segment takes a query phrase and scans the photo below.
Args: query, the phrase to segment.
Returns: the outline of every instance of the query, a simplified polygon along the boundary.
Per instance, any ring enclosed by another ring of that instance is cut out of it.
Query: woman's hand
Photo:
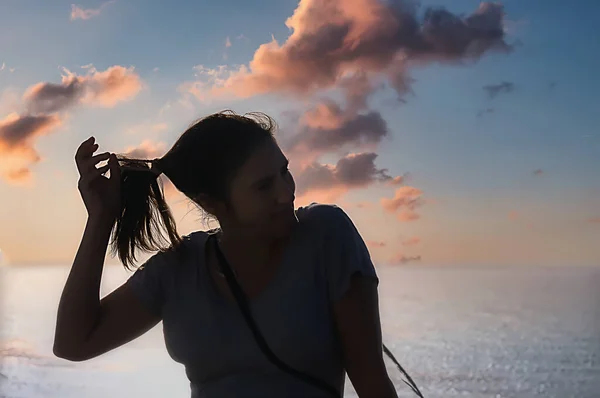
[[[95,138],[91,137],[80,145],[76,153],[75,158],[80,177],[78,183],[78,188],[88,213],[88,217],[109,217],[112,221],[116,218],[121,208],[121,192],[120,169],[116,156],[107,152],[95,155],[94,152],[100,147],[95,142]],[[99,162],[108,160],[108,164],[101,167],[96,167]],[[110,178],[105,175],[110,170]]]

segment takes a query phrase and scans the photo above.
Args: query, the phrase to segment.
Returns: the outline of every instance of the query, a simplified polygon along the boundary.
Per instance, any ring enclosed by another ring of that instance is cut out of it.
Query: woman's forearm
[[[110,217],[95,216],[88,218],[82,239],[61,296],[58,309],[54,345],[55,354],[68,357],[83,344],[93,329],[98,319],[100,311],[100,285],[104,262],[112,229],[114,223]]]

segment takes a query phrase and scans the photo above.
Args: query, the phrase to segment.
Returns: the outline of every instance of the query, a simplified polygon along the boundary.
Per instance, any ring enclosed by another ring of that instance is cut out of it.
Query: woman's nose
[[[277,201],[282,204],[293,203],[295,199],[295,185],[292,179],[288,180],[284,178],[280,180]]]

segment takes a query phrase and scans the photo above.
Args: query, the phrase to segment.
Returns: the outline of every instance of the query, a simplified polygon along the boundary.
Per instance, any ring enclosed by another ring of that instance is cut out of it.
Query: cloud
[[[34,146],[35,140],[41,136],[48,134],[54,129],[61,125],[61,119],[55,115],[41,115],[35,116],[29,115],[21,116],[13,112],[0,121],[0,158],[2,161],[2,177],[7,181],[11,183],[16,183],[29,182],[31,178],[30,166],[39,162],[41,158]]]
[[[490,98],[494,98],[498,95],[502,93],[509,93],[513,91],[515,87],[514,83],[505,81],[498,84],[492,84],[483,86],[482,89],[487,92],[487,93]]]
[[[441,8],[426,8],[422,21],[418,16],[419,10],[410,2],[402,0],[383,1],[379,0],[301,0],[293,14],[285,23],[292,32],[286,41],[281,45],[273,38],[271,42],[263,44],[258,48],[248,66],[244,65],[233,71],[227,79],[209,88],[212,95],[220,95],[231,93],[240,97],[276,92],[303,95],[336,86],[346,74],[361,70],[367,73],[386,76],[392,86],[402,95],[409,90],[412,80],[407,74],[409,67],[434,62],[462,63],[468,61],[475,61],[490,51],[510,51],[511,47],[504,41],[504,9],[499,3],[484,2],[468,16],[459,16]]]
[[[421,238],[417,237],[412,237],[408,239],[407,239],[402,242],[402,245],[407,246],[413,246],[417,245],[421,242]]]
[[[190,94],[198,100],[204,102],[212,99],[209,91],[211,86],[222,85],[227,79],[231,72],[227,65],[220,65],[215,68],[210,68],[200,64],[193,67],[194,73],[196,80],[192,82],[186,82],[179,87],[179,91]]]
[[[536,176],[542,175],[545,172],[541,169],[537,169],[533,171],[533,174]]]
[[[0,72],[1,72],[8,69],[9,72],[12,73],[17,69],[13,67],[7,68],[6,62],[2,62],[2,64],[0,66]]]
[[[4,179],[8,182],[15,185],[27,185],[31,184],[33,178],[31,169],[26,167],[19,167],[21,168],[10,169],[6,171],[3,175]]]
[[[296,177],[298,195],[304,195],[310,192],[326,192],[331,194],[331,197],[337,197],[342,195],[350,189],[355,188],[363,188],[375,182],[385,182],[393,180],[393,177],[388,174],[387,169],[380,169],[375,166],[376,153],[360,153],[348,155],[339,160],[335,165],[325,164],[314,162],[306,166]]]
[[[299,130],[290,137],[284,137],[281,141],[282,146],[286,152],[290,152],[294,156],[305,158],[315,158],[324,153],[339,151],[348,147],[366,149],[372,149],[381,142],[383,138],[389,135],[388,125],[379,112],[373,111],[358,114],[344,111],[338,104],[330,100],[324,100],[306,112],[301,118]]]
[[[31,86],[24,95],[26,106],[30,113],[50,113],[63,111],[77,104],[84,104],[92,106],[111,107],[122,101],[127,101],[132,99],[138,94],[142,87],[142,82],[140,78],[135,72],[133,67],[128,68],[117,65],[100,72],[91,66],[86,75],[78,75],[63,68],[64,73],[61,83],[42,82]]]
[[[385,242],[381,241],[379,241],[367,240],[366,243],[369,248],[382,248],[387,246]]]
[[[591,217],[593,218],[589,218],[588,221],[590,223],[596,224],[600,224],[600,217]]]
[[[3,61],[1,65],[0,63],[0,72],[5,71],[3,70],[8,70],[8,72],[12,73],[17,70],[16,69],[15,67],[8,67],[5,61]]]
[[[521,220],[521,214],[517,211],[513,210],[508,213],[508,218],[512,221],[518,221],[520,218]]]
[[[124,152],[127,157],[139,159],[149,159],[157,158],[162,156],[166,153],[167,149],[166,143],[162,142],[156,142],[149,140],[144,140],[140,145],[136,146],[130,146],[126,148]]]
[[[419,262],[423,259],[421,255],[411,256],[405,256],[405,255],[401,253],[397,253],[397,254],[393,256],[390,260],[391,265],[392,264],[406,264],[412,262]]]
[[[73,4],[71,6],[71,10],[70,19],[73,21],[79,19],[83,20],[87,20],[100,15],[106,6],[110,5],[116,2],[115,0],[111,0],[102,4],[97,8],[93,9],[91,8],[85,9],[80,6]]]
[[[408,186],[403,186],[395,190],[394,198],[381,198],[381,205],[385,211],[396,214],[399,221],[403,222],[416,220],[420,218],[420,215],[415,211],[426,203],[422,197],[422,191],[414,187]]]
[[[403,185],[410,177],[410,174],[408,173],[402,174],[404,175],[394,177],[391,179],[387,181],[388,185],[395,186],[399,185]]]
[[[229,37],[230,36],[227,36],[225,42],[225,48],[228,48],[232,46],[232,43]]]

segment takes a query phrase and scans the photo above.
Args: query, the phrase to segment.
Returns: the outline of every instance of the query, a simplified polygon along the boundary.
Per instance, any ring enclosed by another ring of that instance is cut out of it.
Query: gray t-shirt
[[[325,392],[280,370],[268,360],[260,349],[236,304],[227,300],[219,294],[204,263],[204,249],[208,233],[196,232],[185,237],[183,245],[176,251],[161,252],[152,257],[129,278],[128,283],[149,308],[162,316],[163,330],[167,351],[174,360],[184,365],[191,384],[192,398],[257,397],[265,398],[298,397],[329,397]],[[343,392],[345,376],[341,355],[341,349],[334,327],[331,304],[347,290],[352,274],[359,273],[379,281],[367,248],[352,222],[343,210],[333,205],[314,204],[297,210],[299,223],[285,252],[281,266],[267,288],[250,301],[251,310],[258,327],[272,350],[280,359],[296,369],[319,378]]]

